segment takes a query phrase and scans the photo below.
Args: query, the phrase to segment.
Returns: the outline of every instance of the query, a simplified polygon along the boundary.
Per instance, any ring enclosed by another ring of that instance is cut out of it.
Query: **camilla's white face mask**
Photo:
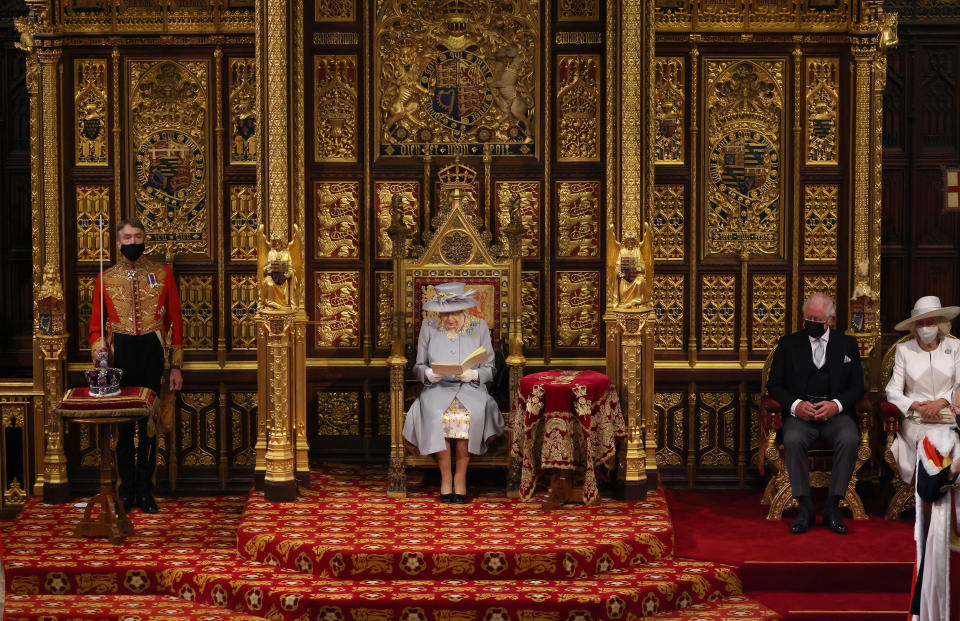
[[[934,326],[928,326],[924,327],[918,327],[916,330],[918,338],[923,344],[928,345],[936,339],[939,331],[938,327]]]

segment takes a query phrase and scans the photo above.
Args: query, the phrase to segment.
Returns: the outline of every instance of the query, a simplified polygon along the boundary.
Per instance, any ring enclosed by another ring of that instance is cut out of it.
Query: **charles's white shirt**
[[[814,365],[816,366],[816,355],[815,344],[818,340],[823,342],[823,361],[821,365],[816,368],[821,368],[826,362],[826,354],[830,333],[830,328],[826,327],[824,334],[818,339],[811,336],[809,338],[812,356],[814,361]],[[791,404],[790,411],[791,415],[796,416],[795,413],[796,408],[801,401],[801,399],[797,399]],[[843,412],[843,404],[837,399],[833,399],[833,402],[837,404],[839,413]]]
[[[943,337],[937,348],[929,352],[923,350],[915,337],[896,346],[893,372],[885,390],[887,400],[895,405],[904,415],[908,414],[911,404],[915,401],[932,401],[943,397],[949,404],[960,381],[960,340],[948,337]]]

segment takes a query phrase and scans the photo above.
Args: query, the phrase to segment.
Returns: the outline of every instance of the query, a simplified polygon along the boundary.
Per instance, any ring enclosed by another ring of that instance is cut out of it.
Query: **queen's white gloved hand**
[[[479,373],[477,369],[470,369],[465,371],[461,374],[457,376],[459,380],[466,383],[471,382],[477,382],[479,379]]]
[[[426,380],[431,383],[436,383],[442,381],[443,377],[435,373],[434,373],[432,369],[428,368],[425,373]]]

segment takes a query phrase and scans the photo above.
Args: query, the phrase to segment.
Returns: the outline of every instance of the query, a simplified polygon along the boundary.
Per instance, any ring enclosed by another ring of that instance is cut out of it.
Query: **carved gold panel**
[[[376,347],[391,347],[391,341],[393,318],[393,273],[388,271],[379,271],[375,273],[376,301]]]
[[[706,205],[704,212],[705,254],[739,253],[742,249],[753,254],[774,254],[782,251],[782,219],[781,197],[783,190],[781,163],[785,106],[783,93],[785,62],[779,59],[706,59],[705,111],[707,152],[704,158]]]
[[[384,181],[374,183],[374,210],[376,215],[375,232],[377,243],[376,258],[391,258],[393,244],[387,233],[391,220],[392,195],[396,192],[400,194],[403,200],[403,214],[404,222],[415,232],[418,226],[419,218],[420,194],[419,183],[415,181]]]
[[[257,346],[257,337],[255,317],[257,309],[257,280],[255,275],[249,274],[230,274],[230,281],[231,347],[234,350],[255,350]]]
[[[239,260],[250,261],[257,259],[257,245],[256,232],[260,222],[260,215],[257,210],[256,185],[231,185],[229,189],[230,205],[230,258],[235,261]]]
[[[805,299],[810,295],[816,292],[822,292],[827,293],[836,301],[838,277],[833,274],[805,274],[803,278],[802,298]]]
[[[556,183],[557,221],[557,255],[561,257],[600,257],[600,197],[601,189],[600,182],[561,181]]]
[[[176,418],[177,422],[180,464],[184,466],[201,467],[214,467],[217,462],[217,452],[216,395],[212,393],[181,392],[179,414]]]
[[[360,183],[355,181],[343,182],[317,182],[314,187],[315,209],[315,234],[316,240],[315,253],[317,258],[359,258],[359,203]]]
[[[77,185],[76,190],[76,209],[77,261],[84,262],[99,262],[101,254],[100,250],[102,242],[102,248],[106,250],[103,254],[103,260],[109,263],[113,228],[110,222],[110,185]],[[101,242],[101,226],[103,230]]]
[[[801,4],[802,0],[751,0],[749,19],[751,24],[760,27],[767,25],[773,26],[793,24],[796,18],[796,8]]]
[[[665,274],[659,273],[654,275],[653,296],[653,306],[656,314],[655,333],[655,348],[659,350],[682,350],[684,346],[684,309],[685,291],[684,286],[685,276],[681,274]]]
[[[541,299],[540,272],[534,271],[523,271],[521,278],[521,325],[523,345],[537,350],[540,346],[540,319]]]
[[[685,257],[685,186],[681,184],[656,184],[654,188],[654,210],[651,218],[653,243],[653,255],[655,260],[669,260],[682,261]]]
[[[839,58],[806,58],[806,97],[805,106],[806,128],[806,164],[838,164],[839,134],[839,107],[840,103]]]
[[[255,58],[230,58],[228,67],[229,83],[229,106],[230,122],[229,145],[229,164],[256,164],[257,157],[258,129],[256,102],[256,83]]]
[[[655,164],[683,164],[685,160],[685,142],[684,138],[685,120],[684,59],[680,57],[662,57],[654,60],[655,117],[656,133],[654,144]]]
[[[339,22],[354,21],[355,17],[355,0],[316,0],[315,9],[315,20],[319,22]]]
[[[837,250],[838,234],[839,186],[835,184],[804,185],[804,215],[803,256],[805,261],[836,261],[838,257]]]
[[[656,458],[658,466],[682,466],[686,447],[686,437],[684,420],[685,414],[686,393],[680,392],[656,392],[654,396],[653,406],[657,422],[657,447]]]
[[[74,68],[75,163],[79,166],[108,166],[108,147],[109,139],[108,118],[107,59],[74,59]]]
[[[437,173],[437,180],[434,184],[434,194],[440,207],[439,211],[445,211],[448,207],[450,192],[454,187],[459,187],[462,195],[462,208],[470,216],[478,215],[480,179],[477,179],[477,170],[458,161],[440,169]]]
[[[377,436],[390,436],[390,392],[379,392],[376,397],[377,423]]]
[[[540,258],[540,223],[542,187],[540,181],[498,181],[495,185],[496,208],[498,231],[502,231],[509,223],[509,209],[511,197],[516,192],[519,196],[521,220],[526,228],[521,247],[521,253],[523,257]],[[505,238],[501,232],[500,237]]]
[[[214,321],[213,300],[213,275],[181,275],[178,279],[178,286],[181,303],[181,311],[183,323],[183,347],[187,350],[201,350],[213,348]]]
[[[595,21],[599,19],[599,0],[559,0],[557,8],[557,17],[558,21]]]
[[[135,215],[145,223],[149,250],[162,256],[168,249],[174,253],[205,254],[209,251],[210,218],[207,201],[210,179],[207,169],[210,125],[208,105],[208,85],[209,63],[203,60],[127,60],[130,136],[129,183]]]
[[[540,3],[533,0],[499,3],[472,0],[438,3],[434,0],[413,0],[382,4],[374,22],[374,80],[377,157],[435,155],[537,155],[536,134],[540,105]]]
[[[76,337],[80,351],[89,351],[89,344],[87,338],[89,330],[89,324],[92,313],[94,291],[96,283],[96,276],[84,276],[77,276],[78,331]]]
[[[746,0],[696,0],[698,23],[701,27],[731,31],[739,30],[744,25],[745,9]]]
[[[696,418],[697,432],[698,464],[704,466],[731,466],[735,464],[737,423],[736,408],[736,393],[728,392],[702,392],[699,396]]]
[[[252,467],[255,463],[255,452],[258,400],[256,392],[232,392],[230,396],[230,423],[229,460],[231,466],[244,467]]]
[[[315,162],[357,162],[359,153],[358,130],[357,58],[353,55],[316,55],[314,59],[314,134]]]
[[[600,54],[586,54],[564,55],[557,56],[557,161],[599,161],[601,146],[600,116],[602,87],[601,80],[601,69],[602,63]]]
[[[599,346],[601,333],[600,320],[603,310],[600,304],[600,273],[593,271],[556,271],[556,342],[558,346],[586,348]]]
[[[317,392],[317,420],[318,424],[317,435],[324,436],[354,436],[359,435],[359,416],[360,412],[359,401],[359,392]]]
[[[316,273],[316,347],[354,347],[359,345],[360,319],[359,309],[360,271],[322,271]]]
[[[767,351],[775,348],[780,337],[786,333],[786,313],[787,279],[785,275],[764,275],[754,274],[753,280],[752,317],[751,346],[754,351]]]
[[[732,274],[704,274],[701,281],[701,350],[733,350],[735,342],[736,294],[736,276]]]

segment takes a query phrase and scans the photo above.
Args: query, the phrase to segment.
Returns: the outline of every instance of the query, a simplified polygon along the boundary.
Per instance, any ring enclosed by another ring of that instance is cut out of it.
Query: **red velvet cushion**
[[[120,417],[130,417],[145,416],[151,413],[155,407],[157,396],[155,392],[149,388],[135,387],[123,387],[118,395],[110,397],[95,397],[90,395],[90,389],[86,387],[70,388],[55,409],[55,413],[67,418]]]

